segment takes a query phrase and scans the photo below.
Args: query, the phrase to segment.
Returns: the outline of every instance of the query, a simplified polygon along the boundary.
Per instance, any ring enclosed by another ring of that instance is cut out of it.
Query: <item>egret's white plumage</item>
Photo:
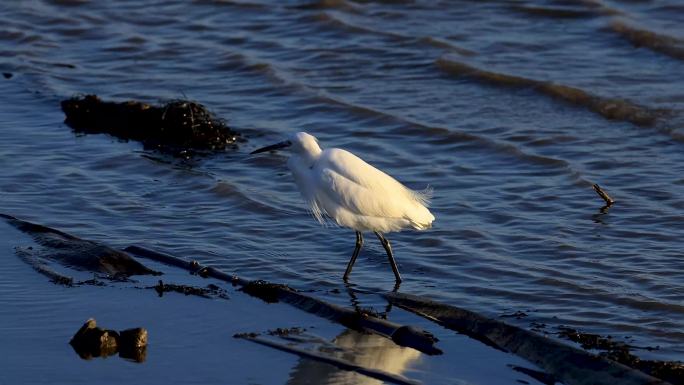
[[[345,150],[334,148],[322,150],[313,136],[303,132],[299,132],[290,136],[293,154],[288,160],[288,165],[304,198],[309,204],[317,219],[322,222],[322,215],[326,215],[335,221],[338,225],[360,231],[375,231],[383,233],[412,228],[422,230],[430,227],[435,218],[426,207],[428,196],[424,193],[412,191],[390,176],[367,163],[355,155]]]
[[[411,228],[422,230],[430,228],[435,218],[427,208],[430,192],[416,192],[406,187],[390,176],[367,163],[355,155],[345,150],[334,148],[322,150],[314,136],[304,132],[290,134],[288,141],[254,151],[256,153],[292,145],[292,155],[287,162],[302,195],[309,205],[314,216],[321,222],[327,217],[335,221],[338,225],[356,230],[357,234],[357,246],[345,274],[345,280],[351,270],[363,242],[362,232],[374,231],[385,247],[397,280],[401,281],[389,243],[381,234]]]

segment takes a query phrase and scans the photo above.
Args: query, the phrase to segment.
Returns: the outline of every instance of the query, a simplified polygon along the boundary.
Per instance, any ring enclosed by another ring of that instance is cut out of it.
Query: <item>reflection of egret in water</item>
[[[399,346],[389,339],[373,334],[365,334],[351,330],[345,330],[333,341],[336,349],[326,346],[319,348],[323,353],[352,362],[358,365],[400,375],[413,364],[419,360],[421,353],[413,349]],[[301,359],[291,372],[287,385],[316,384],[326,384],[330,385],[337,384],[383,384],[381,381],[353,372],[341,370],[331,365],[305,359]]]
[[[357,294],[357,292],[351,284],[345,283],[345,286],[352,306],[357,312],[361,313],[366,312],[363,310],[372,310],[378,318],[387,319],[387,317],[392,310],[392,306],[391,302],[387,302],[384,311],[375,313],[374,309],[365,309],[361,306],[361,302]],[[396,284],[392,292],[395,293],[398,291],[399,284]]]

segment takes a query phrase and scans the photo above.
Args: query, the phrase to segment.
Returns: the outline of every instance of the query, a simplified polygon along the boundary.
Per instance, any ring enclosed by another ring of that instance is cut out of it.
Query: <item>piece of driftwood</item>
[[[84,359],[88,360],[94,357],[107,357],[118,353],[121,357],[133,360],[137,362],[143,362],[146,357],[146,349],[148,338],[148,333],[146,329],[142,328],[137,328],[127,329],[119,332],[112,330],[106,330],[98,327],[95,319],[91,318],[85,322],[83,326],[78,330],[71,340],[70,344],[79,356]]]
[[[616,201],[608,195],[598,184],[595,184],[592,186],[595,192],[606,202],[606,206],[604,207],[609,207],[613,205]]]
[[[298,355],[298,356],[332,365],[344,370],[351,371],[385,382],[401,385],[417,385],[421,383],[410,379],[403,376],[376,369],[373,369],[358,365],[347,360],[329,356],[318,352],[297,348],[293,346],[280,343],[273,340],[261,337],[254,333],[247,333],[243,334],[237,334],[233,337],[239,338],[286,352]]]
[[[212,267],[204,267],[195,261],[189,262],[175,256],[136,246],[129,246],[124,250],[134,255],[181,268],[202,276],[215,278],[241,287],[244,292],[262,299],[267,302],[284,302],[307,312],[341,324],[351,329],[374,333],[389,338],[399,345],[413,348],[429,355],[442,354],[441,350],[434,346],[437,340],[431,333],[409,325],[400,325],[374,316],[368,313],[360,312],[329,303],[311,296],[301,293],[285,285],[275,284],[264,281],[249,281],[236,276],[232,276]]]
[[[564,344],[560,342],[527,330],[504,323],[461,308],[432,301],[419,296],[397,293],[388,293],[385,297],[394,305],[436,322],[448,328],[479,339],[487,341],[494,346],[517,355],[534,364],[566,385],[665,385],[669,383],[632,368],[613,361]]]

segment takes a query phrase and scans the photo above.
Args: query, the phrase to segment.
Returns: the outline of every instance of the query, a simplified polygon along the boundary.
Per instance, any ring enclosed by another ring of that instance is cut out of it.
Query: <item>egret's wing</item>
[[[390,176],[370,165],[356,156],[346,151],[338,149],[330,149],[325,151],[321,160],[318,186],[326,198],[357,214],[367,216],[395,218],[404,218],[411,215],[417,204],[422,206],[423,200],[417,197],[418,194],[407,188]]]

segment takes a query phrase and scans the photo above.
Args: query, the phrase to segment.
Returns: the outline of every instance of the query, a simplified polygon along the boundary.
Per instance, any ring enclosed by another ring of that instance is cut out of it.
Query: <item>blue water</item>
[[[635,351],[641,357],[684,360],[684,129],[684,61],[644,47],[638,47],[608,28],[615,20],[683,40],[682,7],[678,1],[400,1],[244,2],[238,1],[117,2],[57,1],[4,2],[0,7],[0,69],[13,75],[0,81],[0,211],[119,247],[140,244],[200,260],[248,278],[262,278],[309,290],[343,289],[341,276],[355,244],[352,230],[320,227],[308,214],[285,165],[286,153],[249,157],[253,149],[281,140],[285,133],[302,130],[317,135],[323,147],[345,147],[415,189],[433,186],[435,193],[431,210],[437,218],[431,231],[389,234],[404,279],[401,291],[425,295],[495,317],[520,310],[529,316],[510,321],[529,328],[532,322],[544,323],[551,336],[560,324],[625,340],[635,345],[660,347],[653,351]],[[64,124],[58,101],[80,93],[95,93],[106,99],[156,102],[180,98],[196,99],[224,119],[246,139],[238,147],[212,156],[184,160],[142,149],[142,145],[102,135],[76,135]],[[530,87],[512,87],[445,71],[437,60],[457,62],[487,71],[572,86],[601,97],[626,99],[658,113],[658,120],[648,127],[606,118],[582,106],[550,97]],[[382,248],[370,235],[350,280],[358,289],[390,290],[394,279]],[[532,6],[578,11],[576,17],[552,17],[524,11]],[[590,185],[599,183],[618,202],[606,212]],[[328,296],[344,304],[346,294]]]

